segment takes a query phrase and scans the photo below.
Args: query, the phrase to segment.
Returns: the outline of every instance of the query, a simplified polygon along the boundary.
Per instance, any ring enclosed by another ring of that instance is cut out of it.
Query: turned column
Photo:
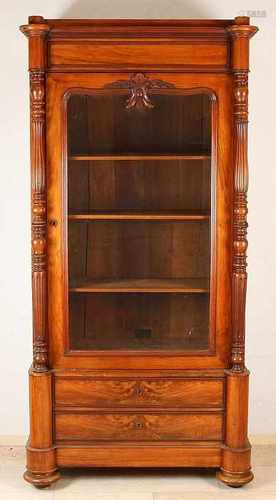
[[[241,486],[254,478],[251,469],[251,451],[247,433],[248,407],[248,387],[249,373],[245,366],[245,314],[247,279],[247,206],[248,176],[248,160],[247,156],[248,140],[248,82],[249,60],[249,40],[256,33],[257,28],[249,25],[249,18],[235,18],[235,24],[228,28],[232,43],[233,104],[234,140],[234,186],[233,209],[233,247],[232,270],[232,334],[231,369],[227,371],[225,445],[222,452],[222,467],[217,476],[230,486],[236,487]]]
[[[46,232],[47,219],[46,198],[46,160],[45,127],[46,120],[45,111],[46,100],[45,83],[46,52],[45,45],[49,28],[47,24],[38,23],[20,27],[29,40],[29,63],[30,85],[30,125],[31,147],[31,202],[32,224],[32,268],[33,312],[33,362],[32,371],[37,372],[46,372],[48,359],[46,310],[47,290],[47,258],[46,253],[47,249]]]
[[[30,435],[27,447],[27,469],[23,477],[37,487],[46,487],[59,478],[59,474],[56,469],[55,450],[53,446],[52,425],[52,377],[48,364],[47,317],[47,217],[46,194],[46,146],[45,142],[46,104],[46,88],[45,84],[46,58],[46,43],[49,27],[41,17],[29,18],[30,24],[21,27],[21,31],[28,37],[29,43],[30,100],[31,169],[31,200],[32,222],[32,290],[33,312],[33,362],[29,373],[30,395]]]

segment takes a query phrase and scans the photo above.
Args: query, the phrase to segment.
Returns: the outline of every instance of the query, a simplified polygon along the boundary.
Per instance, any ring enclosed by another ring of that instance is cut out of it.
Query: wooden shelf
[[[207,220],[210,218],[210,214],[206,212],[200,211],[189,211],[185,212],[173,211],[163,211],[153,212],[122,210],[116,211],[89,211],[85,213],[78,213],[74,212],[69,214],[68,217],[69,220],[78,220],[82,221],[97,220],[175,220],[188,221]]]
[[[70,292],[85,293],[110,293],[114,292],[119,293],[124,293],[128,292],[137,293],[209,293],[209,280],[202,278],[184,278],[182,279],[138,279],[94,280],[78,282],[73,283],[70,287]]]
[[[73,155],[69,156],[69,160],[74,161],[95,161],[93,160],[102,161],[111,160],[111,161],[148,160],[162,160],[166,161],[175,160],[207,160],[211,158],[210,153],[204,152],[203,153],[199,152],[200,153],[194,152],[196,153],[176,154],[171,153],[161,154],[112,154],[103,154],[81,155]]]

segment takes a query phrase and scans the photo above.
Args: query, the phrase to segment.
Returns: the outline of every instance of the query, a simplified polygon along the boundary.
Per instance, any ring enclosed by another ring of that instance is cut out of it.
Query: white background
[[[249,149],[250,171],[249,211],[249,274],[247,312],[247,364],[252,372],[250,394],[250,432],[256,434],[276,434],[276,330],[275,325],[276,303],[276,154],[276,118],[275,107],[276,74],[275,63],[276,31],[276,0],[220,0],[110,0],[10,0],[1,6],[0,46],[1,50],[0,107],[0,191],[0,261],[1,265],[0,282],[0,435],[20,435],[28,433],[28,398],[27,375],[32,353],[31,315],[30,218],[29,127],[29,105],[27,65],[27,40],[19,31],[18,26],[27,22],[28,15],[41,15],[47,18],[73,17],[80,18],[230,18],[240,15],[246,15],[249,10],[266,11],[266,17],[252,18],[252,24],[258,25],[260,30],[251,42],[250,110]]]

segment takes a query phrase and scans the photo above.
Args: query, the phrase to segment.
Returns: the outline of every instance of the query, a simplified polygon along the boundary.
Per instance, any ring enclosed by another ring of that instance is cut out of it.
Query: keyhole
[[[58,221],[55,219],[50,219],[49,222],[49,226],[54,227],[56,227],[58,225]]]
[[[139,421],[135,422],[135,428],[138,429],[142,429],[144,427],[144,423]]]

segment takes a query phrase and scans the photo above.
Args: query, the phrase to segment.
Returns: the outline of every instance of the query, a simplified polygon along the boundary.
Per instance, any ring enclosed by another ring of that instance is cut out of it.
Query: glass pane
[[[99,294],[83,293],[72,293],[70,299],[70,319],[72,346],[76,349],[99,349],[103,350],[122,349],[181,349],[185,350],[204,349],[208,348],[208,337],[206,333],[208,329],[208,294],[198,294],[197,298],[191,294],[155,293],[107,293]]]
[[[120,95],[100,94],[102,95],[74,95],[69,99],[68,108],[68,127],[69,141],[68,145],[70,155],[96,154],[163,153],[210,152],[210,102],[207,95],[154,95],[155,108],[151,109],[146,109],[142,112],[136,109],[126,110],[125,106],[126,96]]]
[[[192,95],[166,94],[154,95],[155,108],[142,111],[125,109],[126,95],[106,93],[102,94],[72,95],[68,102],[68,262],[69,284],[69,336],[71,349],[100,350],[124,349],[147,350],[207,350],[209,345],[211,168],[211,102],[207,95]]]

